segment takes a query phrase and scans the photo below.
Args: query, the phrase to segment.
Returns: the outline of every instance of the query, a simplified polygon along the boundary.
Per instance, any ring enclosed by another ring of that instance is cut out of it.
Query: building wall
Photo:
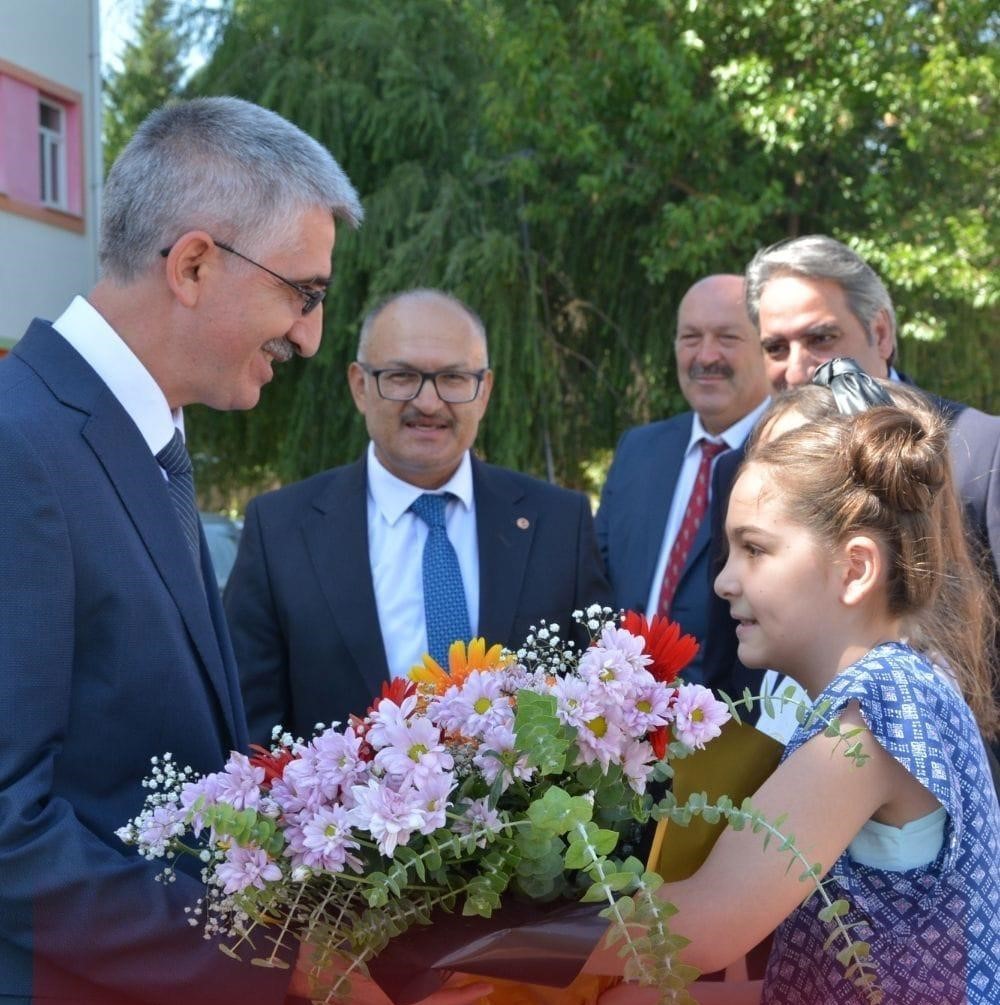
[[[99,0],[0,0],[0,262],[0,352],[19,338],[33,316],[55,319],[75,293],[86,293],[97,280],[97,223],[101,186]],[[41,203],[40,154],[37,118],[39,96],[65,109],[65,172],[57,185],[62,206],[54,207]]]

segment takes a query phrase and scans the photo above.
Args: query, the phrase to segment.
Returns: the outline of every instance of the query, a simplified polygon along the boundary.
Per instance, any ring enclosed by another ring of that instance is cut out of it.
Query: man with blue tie
[[[247,746],[247,732],[234,661],[207,548],[195,511],[191,465],[184,442],[184,406],[200,402],[218,409],[253,408],[276,363],[317,352],[337,219],[356,225],[362,213],[355,191],[329,152],[279,115],[234,98],[212,98],[170,105],[149,117],[115,163],[105,187],[101,225],[101,280],[86,298],[77,297],[55,322],[36,320],[0,367],[0,597],[0,1000],[11,1005],[97,1003],[107,1005],[266,1005],[284,1000],[290,974],[228,961],[188,918],[204,887],[183,870],[171,884],[155,882],[163,863],[144,862],[114,833],[141,809],[151,756],[169,750],[176,762],[202,772],[220,770],[228,750]]]
[[[253,741],[267,742],[276,723],[308,737],[316,722],[345,721],[350,714],[362,714],[385,681],[406,675],[426,651],[447,668],[447,646],[452,641],[481,635],[490,643],[517,645],[541,618],[569,629],[572,610],[610,599],[596,547],[587,497],[479,460],[471,451],[493,387],[485,328],[471,308],[439,290],[419,289],[397,294],[374,309],[364,321],[348,379],[355,404],[364,419],[371,442],[361,459],[259,497],[249,504],[239,553],[224,594]]]
[[[710,524],[706,518],[713,461],[724,451],[740,447],[765,406],[768,390],[762,354],[746,311],[742,276],[712,275],[697,282],[687,291],[679,306],[674,347],[680,388],[692,411],[626,431],[619,442],[603,490],[596,521],[598,538],[617,606],[670,617],[703,643],[708,610],[711,598],[707,563]],[[684,671],[685,681],[702,683],[700,653]]]

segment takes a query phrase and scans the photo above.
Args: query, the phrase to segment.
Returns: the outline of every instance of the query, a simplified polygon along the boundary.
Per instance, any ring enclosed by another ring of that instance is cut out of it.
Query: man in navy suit
[[[355,224],[362,214],[354,189],[327,150],[278,115],[236,99],[214,98],[170,105],[147,118],[108,176],[101,223],[101,280],[86,299],[78,296],[55,323],[36,320],[0,367],[0,597],[0,1001],[13,1005],[91,1002],[103,1005],[256,1005],[283,1001],[289,974],[228,961],[185,916],[204,888],[184,871],[170,885],[154,881],[163,865],[143,861],[114,834],[142,805],[151,755],[164,752],[202,772],[221,769],[229,749],[247,747],[247,731],[235,666],[208,552],[190,501],[174,504],[186,481],[160,451],[168,445],[183,459],[183,407],[197,401],[222,410],[254,407],[275,363],[317,352],[337,218]]]
[[[763,349],[769,382],[775,392],[808,383],[819,364],[838,356],[851,356],[872,376],[909,381],[893,367],[896,350],[896,319],[890,295],[878,275],[858,254],[837,240],[823,235],[812,235],[785,241],[759,251],[747,266],[747,305]],[[1000,419],[959,403],[931,398],[950,422],[950,450],[955,482],[966,510],[968,534],[986,569],[1000,575]],[[736,657],[735,627],[724,600],[713,598],[705,656],[708,681],[733,693],[758,688],[761,673],[744,669]],[[713,550],[712,577],[721,565],[721,531],[730,489],[743,454],[742,449],[722,458],[715,471],[712,498]]]
[[[605,483],[596,522],[599,542],[618,607],[668,615],[700,641],[704,641],[710,590],[708,578],[709,520],[697,518],[704,513],[713,454],[740,447],[764,406],[768,390],[760,349],[745,308],[742,276],[716,275],[699,280],[684,296],[679,307],[674,348],[679,384],[692,411],[626,431],[620,440]],[[702,682],[700,654],[683,672],[687,681]]]
[[[371,311],[364,323],[348,378],[354,402],[364,417],[371,443],[361,459],[259,497],[249,504],[239,552],[224,594],[253,741],[267,742],[276,723],[301,736],[310,736],[317,721],[328,723],[363,713],[384,682],[405,675],[429,647],[427,614],[439,614],[434,597],[425,597],[422,563],[430,529],[412,508],[423,495],[441,496],[448,542],[461,580],[458,614],[472,636],[515,647],[542,618],[569,631],[572,610],[611,600],[595,542],[589,502],[584,496],[481,461],[470,452],[493,387],[484,324],[465,304],[439,291],[423,289],[398,294]]]

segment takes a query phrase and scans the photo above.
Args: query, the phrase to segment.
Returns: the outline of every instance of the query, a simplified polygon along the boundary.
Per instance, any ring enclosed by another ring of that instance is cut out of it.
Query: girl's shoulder
[[[930,657],[901,641],[894,641],[878,645],[837,675],[818,699],[817,706],[827,704],[836,712],[852,699],[860,702],[863,710],[874,712],[883,707],[890,715],[926,719],[928,715],[967,707],[949,671],[932,661]],[[968,721],[973,723],[970,711]]]
[[[963,818],[989,813],[989,807],[977,805],[984,792],[992,799],[993,789],[983,744],[971,710],[949,678],[947,671],[935,665],[928,657],[899,641],[878,646],[836,677],[814,703],[812,719],[798,728],[789,742],[785,756],[823,730],[850,702],[857,702],[865,724],[876,742],[939,800],[946,810],[959,837]]]
[[[902,642],[884,642],[841,671],[827,686],[814,704],[812,719],[797,730],[789,744],[799,745],[820,731],[852,701],[858,702],[867,727],[878,741],[892,753],[900,743],[934,749],[951,746],[955,741],[965,741],[980,734],[975,719],[947,669],[936,664],[925,654]]]

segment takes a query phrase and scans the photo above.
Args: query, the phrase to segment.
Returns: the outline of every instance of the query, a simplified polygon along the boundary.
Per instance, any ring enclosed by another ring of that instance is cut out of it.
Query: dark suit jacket
[[[246,745],[246,729],[234,665],[204,537],[201,544],[204,575],[196,570],[170,502],[162,472],[132,420],[90,366],[48,323],[37,321],[0,366],[0,620],[0,1000],[13,1001],[225,1005],[281,1000],[288,977],[231,962],[187,924],[183,908],[194,904],[204,887],[186,874],[170,885],[153,881],[162,866],[144,862],[113,833],[142,807],[151,755],[170,751],[178,762],[202,771],[219,769],[229,748]]]
[[[965,508],[968,532],[973,543],[986,557],[985,562],[1000,577],[1000,418],[957,403],[928,396],[949,422],[949,448],[956,487]],[[746,686],[757,693],[762,672],[744,667],[738,660],[734,622],[729,615],[729,604],[713,593],[708,622],[705,667],[708,682],[736,697]],[[724,519],[729,497],[745,448],[722,455],[715,466],[710,509],[712,540],[709,574],[714,579],[724,561]]]
[[[627,430],[620,439],[605,482],[596,521],[598,541],[617,606],[646,613],[646,609],[676,485],[691,433],[693,412],[687,412],[669,419]],[[707,592],[710,522],[706,517],[699,529],[679,581],[670,616],[703,644],[706,635],[709,598]],[[702,682],[702,651],[682,673],[687,682]]]
[[[225,607],[235,647],[252,741],[267,743],[273,725],[280,723],[297,735],[309,737],[316,722],[346,721],[349,714],[362,714],[389,674],[378,618],[368,553],[366,464],[364,459],[258,497],[249,504],[239,552],[226,588]],[[610,603],[610,592],[598,557],[588,499],[584,496],[472,458],[480,569],[479,635],[489,642],[517,646],[541,619],[569,628],[571,611],[594,602]]]

